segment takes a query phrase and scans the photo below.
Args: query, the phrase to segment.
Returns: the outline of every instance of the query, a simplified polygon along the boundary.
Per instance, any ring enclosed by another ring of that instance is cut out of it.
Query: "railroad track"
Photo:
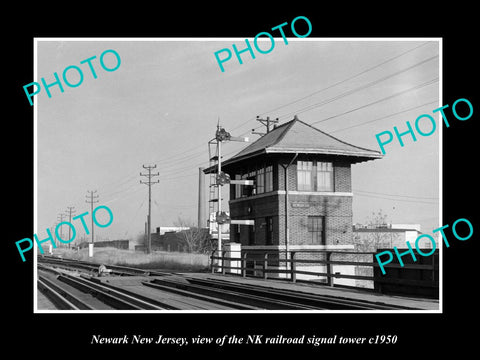
[[[79,297],[78,291],[84,294],[87,294],[104,304],[111,309],[122,310],[171,310],[176,308],[158,300],[149,298],[132,292],[125,289],[117,289],[110,286],[92,281],[88,275],[82,275],[76,276],[39,265],[38,287],[59,309],[80,310],[94,310],[95,308],[89,304],[86,297]],[[53,273],[54,279],[47,277],[46,272]],[[77,289],[77,294],[75,294],[69,289]]]
[[[109,265],[109,277],[98,277],[99,264],[43,256],[38,258],[38,266],[39,272],[38,287],[59,309],[86,310],[97,309],[99,305],[115,310],[193,310],[197,309],[216,310],[234,309],[239,310],[397,310],[412,309],[407,307],[390,305],[378,302],[351,299],[334,296],[321,295],[257,285],[237,283],[230,281],[207,278],[202,278],[162,271],[153,271],[135,268]],[[115,281],[129,276],[135,286],[122,286],[122,281]],[[96,304],[90,304],[83,294],[87,294],[96,299]]]
[[[85,270],[89,271],[93,273],[97,273],[100,265],[95,263],[85,261],[69,259],[65,259],[51,256],[47,256],[43,255],[37,257],[38,263],[51,264],[57,267],[68,269],[76,269]],[[124,266],[114,265],[108,265],[108,269],[112,270],[111,271],[112,275],[121,276],[150,275],[154,275],[158,276],[169,273],[160,271],[156,271],[145,269],[128,267]]]

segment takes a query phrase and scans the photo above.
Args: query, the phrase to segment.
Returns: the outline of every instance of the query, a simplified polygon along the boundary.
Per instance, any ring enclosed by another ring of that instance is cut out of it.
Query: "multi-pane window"
[[[334,185],[333,164],[330,162],[304,161],[297,161],[297,191],[316,191],[320,192],[325,191],[334,191]]]
[[[248,197],[254,195],[255,190],[253,186],[243,185],[241,185],[242,191],[242,197]],[[244,180],[254,180],[255,178],[254,171],[253,173],[251,172],[252,173],[242,175],[241,179]]]
[[[300,191],[313,191],[312,183],[312,179],[313,161],[297,161],[297,189]]]
[[[235,187],[235,198],[237,198],[237,199],[242,197],[242,186],[240,184],[236,184]],[[236,180],[240,180],[241,179],[241,175],[238,174],[234,176]]]
[[[250,170],[249,172],[235,175],[235,179],[250,180],[255,180],[255,186],[247,185],[235,185],[235,198],[248,197],[257,194],[261,194],[267,192],[273,191],[273,166],[269,166],[260,166],[255,170]]]
[[[265,168],[265,192],[268,192],[273,191],[273,166],[270,165]]]
[[[316,172],[317,180],[317,191],[333,191],[333,168],[332,163],[328,162],[317,162],[317,174]]]
[[[256,183],[256,192],[257,194],[264,193],[265,191],[265,170],[264,168],[260,168],[257,172]]]
[[[307,216],[307,226],[310,244],[321,245],[325,245],[324,224],[324,216]]]

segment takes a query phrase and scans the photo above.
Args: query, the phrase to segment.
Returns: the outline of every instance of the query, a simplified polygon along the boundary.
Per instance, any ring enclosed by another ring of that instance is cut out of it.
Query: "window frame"
[[[308,192],[335,192],[335,167],[333,161],[303,160],[297,160],[296,169],[296,181],[297,191]],[[319,183],[319,173],[325,174],[326,173],[330,173],[329,178],[331,186],[328,188],[320,188]],[[307,173],[304,179],[309,179],[310,183],[310,187],[308,188],[301,184],[303,176],[299,175],[302,173]],[[323,166],[318,164],[326,164],[327,168],[329,167],[332,169],[329,171],[319,171],[319,166],[320,168]],[[303,163],[312,163],[311,169],[303,169]],[[302,167],[301,169],[299,164],[300,162]],[[308,177],[308,171],[311,174]]]
[[[316,168],[315,175],[316,179],[315,184],[316,191],[321,192],[334,192],[334,171],[333,162],[326,162],[316,161]],[[328,178],[328,180],[330,183],[330,187],[328,188],[319,186],[319,182],[320,178],[319,174],[327,174]],[[326,170],[323,170],[325,171],[320,170],[324,163]]]
[[[325,230],[325,216],[313,215],[309,215],[307,218],[307,231],[309,234],[309,240],[310,244],[315,245],[326,245]]]
[[[297,172],[296,170],[297,178],[297,191],[314,191],[314,183],[313,179],[314,167],[314,161],[297,160]],[[307,178],[309,180],[308,189],[306,182]],[[310,168],[308,168],[308,164],[311,164]],[[305,164],[307,165],[305,169]],[[302,181],[305,180],[305,183]]]

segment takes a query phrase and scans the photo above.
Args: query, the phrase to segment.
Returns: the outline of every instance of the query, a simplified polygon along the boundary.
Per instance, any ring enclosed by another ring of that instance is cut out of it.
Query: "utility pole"
[[[276,120],[271,120],[270,117],[266,116],[268,117],[265,119],[261,119],[258,115],[256,118],[256,121],[258,121],[263,125],[266,127],[266,133],[269,133],[271,129],[270,128],[270,124],[275,124],[279,122],[279,118],[274,119]],[[257,132],[253,131],[256,129],[252,129],[252,134],[261,135],[265,135],[265,133]]]
[[[98,200],[95,200],[99,198],[99,196],[98,195],[94,195],[97,191],[98,190],[91,191],[87,190],[87,193],[90,193],[86,195],[87,198],[86,203],[92,204],[91,205],[91,217],[92,221],[91,225],[92,233],[92,240],[91,242],[93,245],[94,241],[94,231],[93,212],[93,205],[94,203],[98,203]]]
[[[57,220],[59,223],[59,224],[64,221],[64,216],[66,216],[66,214],[62,213],[61,213],[57,215]],[[60,237],[63,241],[64,240],[63,237],[63,225],[61,225],[60,228]]]
[[[143,176],[148,177],[148,181],[144,181],[140,180],[140,183],[148,185],[149,189],[149,202],[148,223],[147,244],[147,253],[149,254],[151,251],[151,185],[156,184],[154,183],[159,183],[159,180],[155,181],[152,182],[152,177],[155,176],[159,176],[159,173],[154,174],[153,175],[151,171],[156,168],[156,165],[152,166],[148,166],[144,165],[143,166],[144,169],[148,170],[148,174],[142,174],[140,171],[140,175]]]
[[[205,213],[206,209],[205,196],[205,187],[204,176],[205,176],[203,172],[204,168],[203,167],[199,167],[199,178],[198,199],[198,223],[197,225],[199,229],[201,228],[205,228],[206,226],[206,218]]]
[[[58,222],[56,222],[51,229],[52,229],[51,232],[54,239],[55,246],[57,246],[57,238],[55,232],[56,227],[58,224]]]
[[[71,223],[72,214],[75,213],[76,209],[75,211],[74,207],[67,207],[67,211],[69,216],[69,222]],[[69,225],[69,240],[71,239],[71,228]],[[69,241],[68,248],[70,249],[70,243]]]

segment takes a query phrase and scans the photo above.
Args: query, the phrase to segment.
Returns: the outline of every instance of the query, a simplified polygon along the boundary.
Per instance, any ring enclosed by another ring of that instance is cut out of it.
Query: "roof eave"
[[[265,153],[304,153],[315,154],[336,155],[347,156],[377,159],[383,158],[383,155],[374,151],[370,152],[361,152],[357,151],[355,152],[345,151],[330,149],[306,148],[267,148]]]

